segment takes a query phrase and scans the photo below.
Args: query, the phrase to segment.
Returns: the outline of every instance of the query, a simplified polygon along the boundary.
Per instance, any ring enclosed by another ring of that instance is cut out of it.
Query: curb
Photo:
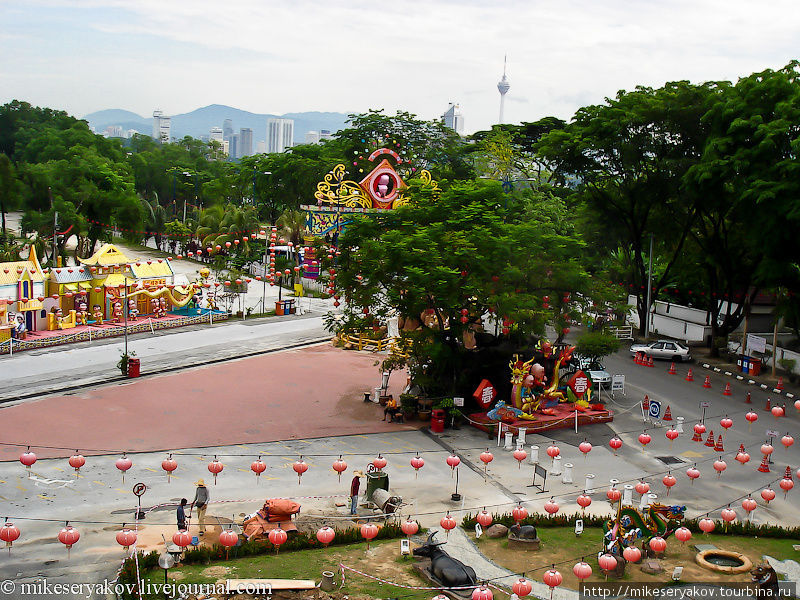
[[[709,363],[701,363],[702,368],[711,370],[717,373],[722,373],[729,377],[734,377],[739,381],[745,381],[745,377],[743,375],[735,374],[729,371],[724,371],[719,367],[710,365]],[[772,388],[770,393],[781,395],[789,399],[795,399],[795,394],[776,388]],[[749,385],[756,385],[763,390],[770,390],[770,386],[753,379],[748,378],[745,382]]]

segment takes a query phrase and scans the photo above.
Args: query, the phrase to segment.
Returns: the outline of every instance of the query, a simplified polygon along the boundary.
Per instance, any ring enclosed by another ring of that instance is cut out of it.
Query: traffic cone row
[[[647,366],[652,368],[653,366],[654,368],[654,361],[652,356],[651,355],[648,359]]]
[[[775,388],[782,391],[784,389],[783,378],[784,377],[780,376],[779,375],[777,384]]]
[[[714,446],[714,450],[717,452],[724,452],[722,434],[719,434],[716,445]]]
[[[725,388],[723,392],[723,395],[730,396],[732,395],[730,383],[726,383]]]
[[[714,448],[715,446],[714,435],[713,430],[710,430],[706,441],[704,445],[708,447]]]
[[[646,359],[644,353],[640,352],[637,352],[634,357],[634,363],[640,365],[646,364],[645,363]]]
[[[770,469],[768,463],[768,455],[765,454],[760,465],[757,470],[760,472],[765,473],[769,473]]]
[[[672,362],[670,368],[668,372],[668,374],[673,375],[677,374],[677,372],[676,367],[674,362]]]
[[[694,381],[692,369],[689,369],[685,380],[691,382]]]
[[[666,408],[666,409],[662,418],[663,421],[672,421],[673,419],[671,413],[671,409],[669,405]]]
[[[710,389],[712,386],[711,387],[710,376],[708,375],[706,375],[703,385],[704,388]]]

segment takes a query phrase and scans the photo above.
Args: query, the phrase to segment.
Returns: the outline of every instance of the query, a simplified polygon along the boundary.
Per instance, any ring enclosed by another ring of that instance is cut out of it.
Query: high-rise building
[[[240,158],[252,155],[253,153],[253,130],[250,128],[241,128],[238,135],[239,139],[237,147],[237,151],[236,158]]]
[[[267,153],[279,153],[293,146],[293,133],[294,121],[290,119],[273,118],[268,120],[267,125]]]
[[[225,119],[223,123],[223,129],[222,127],[223,135],[223,140],[226,140],[230,141],[233,134],[233,125],[231,119]]]
[[[320,132],[320,140],[329,140],[333,139],[333,136],[330,130],[325,129],[321,129]]]
[[[111,138],[119,138],[123,137],[122,127],[118,125],[113,125],[106,128],[104,133],[104,137]]]
[[[167,116],[164,116],[163,111],[159,110],[155,110],[153,113],[153,138],[161,143],[169,143],[170,140],[171,118]]]
[[[497,85],[498,90],[501,96],[500,103],[499,123],[502,124],[504,119],[504,101],[506,93],[510,90],[510,84],[507,78],[506,73],[506,57],[504,57],[504,70],[502,78]]]
[[[223,133],[223,129],[219,127],[211,127],[209,135],[209,140],[214,141],[223,142],[224,140]]]
[[[449,103],[449,107],[442,116],[443,121],[445,126],[450,128],[457,132],[460,136],[463,132],[464,126],[464,118],[459,104]]]
[[[264,154],[266,151],[266,142],[262,140],[259,140],[256,144],[256,153],[259,154]]]
[[[240,138],[239,134],[233,134],[228,141],[230,151],[228,156],[233,159],[239,158],[241,156],[240,151]],[[226,140],[223,140],[224,143]]]
[[[306,132],[305,137],[305,144],[318,144],[320,141],[320,133],[314,130]]]

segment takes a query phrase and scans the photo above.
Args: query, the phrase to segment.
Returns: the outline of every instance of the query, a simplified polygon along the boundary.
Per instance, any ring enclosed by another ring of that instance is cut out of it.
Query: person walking
[[[203,536],[205,532],[205,526],[204,521],[209,499],[209,492],[204,483],[204,479],[199,479],[195,484],[197,487],[195,497],[192,503],[191,507],[197,509],[197,516],[199,532],[199,536]]]
[[[188,502],[187,498],[182,498],[176,512],[177,514],[177,527],[179,531],[183,530],[188,532],[187,520],[185,510],[185,508]]]
[[[358,497],[360,488],[360,478],[364,476],[363,472],[359,470],[354,471],[354,476],[351,483],[351,501],[350,514],[353,515],[357,514]]]

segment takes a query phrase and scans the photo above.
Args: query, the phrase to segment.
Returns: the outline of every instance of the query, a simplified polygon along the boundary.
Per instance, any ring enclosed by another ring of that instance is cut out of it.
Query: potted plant
[[[418,402],[415,396],[408,394],[400,394],[399,400],[400,408],[406,420],[411,419],[416,412],[418,407]]]
[[[116,366],[121,372],[123,376],[128,376],[128,365],[130,358],[136,356],[135,350],[128,353],[122,353],[118,362]]]
[[[418,405],[417,414],[419,421],[429,421],[431,417],[432,404],[432,400],[427,398],[417,398],[417,407]]]

